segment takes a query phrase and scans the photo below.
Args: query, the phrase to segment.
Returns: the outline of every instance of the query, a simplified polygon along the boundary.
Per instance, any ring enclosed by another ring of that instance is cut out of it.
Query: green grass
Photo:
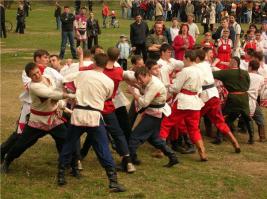
[[[256,143],[252,147],[246,144],[247,135],[238,134],[238,139],[241,143],[242,153],[238,155],[234,154],[229,142],[216,146],[209,144],[211,140],[205,137],[206,146],[209,157],[209,162],[201,163],[197,154],[189,155],[183,155],[177,154],[182,163],[170,169],[161,167],[167,162],[167,158],[157,159],[151,157],[152,147],[146,144],[141,147],[138,152],[143,164],[137,167],[137,173],[130,175],[119,173],[119,181],[125,185],[128,191],[120,194],[112,194],[108,192],[108,182],[104,171],[100,166],[94,153],[90,151],[89,155],[83,162],[84,169],[81,180],[77,180],[67,175],[68,184],[63,187],[56,186],[57,160],[57,153],[52,139],[48,136],[40,140],[11,165],[9,175],[1,175],[1,197],[9,199],[16,198],[71,198],[146,198],[150,199],[155,198],[165,199],[174,198],[238,198],[242,199],[255,198],[259,199],[267,198],[267,144]],[[32,54],[35,49],[43,48],[52,53],[59,53],[60,43],[60,32],[55,30],[55,21],[53,15],[54,7],[43,4],[34,3],[33,8],[27,21],[27,29],[24,35],[8,33],[8,38],[1,40],[1,131],[2,141],[6,139],[15,128],[15,122],[19,116],[20,106],[18,95],[23,89],[21,82],[21,72],[25,64],[32,60]],[[105,49],[116,44],[120,34],[128,34],[130,21],[120,19],[120,29],[103,29],[99,41]],[[15,27],[15,16],[16,8],[7,11],[7,19],[13,22]],[[99,10],[97,6],[96,17],[102,22]],[[118,155],[113,152],[115,160],[119,161]],[[68,48],[66,57],[71,56]],[[150,28],[153,22],[149,22]],[[118,14],[120,10],[116,9]]]

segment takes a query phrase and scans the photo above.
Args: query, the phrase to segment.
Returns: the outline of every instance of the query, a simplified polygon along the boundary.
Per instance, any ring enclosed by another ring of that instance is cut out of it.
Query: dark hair
[[[170,45],[166,43],[165,43],[161,45],[160,49],[160,53],[165,52],[168,50],[172,51],[173,49],[174,48]]]
[[[260,33],[261,35],[262,31],[259,29],[255,31],[255,34]]]
[[[225,20],[229,21],[228,20],[228,18],[229,17],[225,16],[221,18],[221,22]]]
[[[194,50],[202,49],[202,48],[201,44],[195,44],[193,47]]]
[[[140,75],[147,76],[145,75],[150,74],[149,69],[146,67],[140,67],[136,69],[135,73],[135,77],[137,80]]]
[[[205,47],[204,46],[203,51],[206,53],[211,50],[214,50],[210,47]]]
[[[264,52],[258,51],[254,51],[253,57],[259,60],[260,61],[262,61],[264,56],[263,53]]]
[[[83,53],[84,58],[92,57],[91,56],[91,51],[87,49],[85,49],[84,48]]]
[[[69,8],[69,6],[65,5],[64,8]]]
[[[39,57],[39,58],[43,56],[44,55],[50,56],[49,55],[48,51],[41,49],[39,49],[35,51],[33,55],[33,58],[36,63],[36,58]]]
[[[250,24],[248,29],[251,29],[249,28],[254,27],[257,31],[258,29],[256,25],[257,24]]]
[[[107,64],[108,60],[108,56],[106,54],[102,53],[95,55],[94,58],[96,65],[101,68],[105,68]]]
[[[251,48],[248,48],[246,53],[248,54],[246,55],[254,56],[255,52],[255,50]]]
[[[187,28],[189,33],[189,28],[188,24],[184,24],[186,23],[182,24],[180,27],[179,34],[182,34],[182,29],[185,25]]]
[[[185,53],[185,58],[189,58],[191,60],[189,61],[195,62],[196,60],[196,52],[193,50],[187,50]]]
[[[257,71],[259,69],[260,65],[260,63],[256,60],[251,60],[249,63],[248,67],[252,67],[250,68],[254,71]]]
[[[173,17],[172,20],[173,22],[175,20],[179,21],[177,17]]]
[[[118,48],[114,47],[110,47],[109,49],[108,47],[107,53],[109,60],[114,61],[116,61],[118,58],[120,54],[120,50]]]
[[[140,55],[133,55],[131,59],[131,64],[136,64],[137,62],[138,61],[144,58]]]
[[[147,60],[145,64],[146,68],[147,67],[150,71],[152,67],[156,65],[157,65],[157,61],[153,59],[147,59]]]
[[[236,56],[233,56],[232,59],[234,59],[237,63],[238,68],[240,68],[240,58]]]
[[[196,55],[196,57],[200,59],[200,61],[204,61],[206,56],[206,52],[205,51],[201,49],[197,49],[196,51],[195,49]]]
[[[160,17],[157,18],[155,23],[159,22],[160,21],[165,21],[164,18],[160,16]]]
[[[94,55],[97,48],[103,49],[103,47],[99,45],[94,45],[91,49],[90,51],[92,52],[90,53]]]
[[[30,76],[30,72],[35,68],[38,66],[34,63],[32,62],[31,62],[27,64],[26,63],[25,70],[25,71],[28,77]]]
[[[58,61],[60,59],[58,55],[56,54],[51,54],[49,57],[49,58],[56,57]]]

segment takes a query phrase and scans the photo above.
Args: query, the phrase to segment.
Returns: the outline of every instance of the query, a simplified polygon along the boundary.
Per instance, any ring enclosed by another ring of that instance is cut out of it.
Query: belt
[[[197,92],[193,92],[189,90],[185,89],[181,89],[180,93],[182,93],[188,95],[197,95],[198,93]]]
[[[202,86],[202,90],[205,90],[215,87],[215,84],[214,83],[212,84]]]
[[[30,109],[30,112],[36,115],[43,116],[48,116],[52,115],[56,113],[56,110],[49,112],[38,111],[33,109]]]
[[[94,108],[88,105],[86,106],[76,105],[75,104],[74,109],[77,109],[88,110],[101,112],[101,110]]]
[[[229,94],[238,95],[246,94],[248,92],[240,92],[236,91],[238,92],[229,92]]]
[[[138,113],[142,113],[143,112],[148,108],[163,108],[165,106],[165,102],[164,104],[159,104],[157,105],[151,104],[146,107],[142,108],[138,111]]]

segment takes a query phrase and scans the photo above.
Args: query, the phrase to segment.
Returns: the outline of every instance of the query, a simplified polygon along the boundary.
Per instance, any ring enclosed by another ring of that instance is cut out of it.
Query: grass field
[[[210,198],[247,199],[251,198],[260,199],[267,198],[267,144],[257,142],[252,146],[246,144],[247,135],[240,134],[236,135],[241,144],[242,154],[235,154],[229,142],[219,146],[211,146],[209,137],[204,139],[209,157],[208,163],[201,163],[197,154],[189,155],[182,155],[178,154],[181,164],[170,169],[163,168],[162,165],[166,163],[167,159],[154,159],[150,155],[154,148],[146,144],[141,147],[138,152],[143,164],[137,167],[137,173],[130,175],[119,173],[119,181],[124,184],[128,191],[124,193],[116,194],[109,193],[107,188],[108,182],[104,171],[100,166],[94,153],[90,151],[89,155],[83,162],[84,169],[81,180],[77,180],[67,175],[68,184],[63,187],[56,186],[57,160],[57,153],[52,139],[48,136],[39,140],[32,148],[27,151],[11,165],[9,175],[1,175],[1,197],[7,199],[30,198],[34,199],[39,198],[45,199],[60,198],[145,198],[149,199],[160,198]],[[18,95],[23,89],[21,82],[21,72],[27,62],[32,61],[33,50],[41,48],[46,49],[51,53],[59,53],[60,43],[60,32],[56,31],[55,20],[53,16],[54,7],[35,3],[26,24],[27,28],[24,35],[8,33],[8,38],[1,41],[1,141],[5,140],[15,128],[15,122],[19,116],[20,106]],[[129,34],[129,21],[120,19],[120,29],[103,29],[100,38],[100,44],[106,48],[115,45],[120,34]],[[7,19],[13,22],[15,27],[15,16],[16,8],[7,11]],[[99,7],[97,7],[97,16],[101,23]],[[118,155],[113,152],[115,160],[119,161]],[[66,55],[70,55],[69,48]]]

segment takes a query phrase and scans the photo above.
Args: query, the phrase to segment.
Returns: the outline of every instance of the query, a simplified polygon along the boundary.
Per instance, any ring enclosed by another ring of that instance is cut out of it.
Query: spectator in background
[[[213,3],[210,8],[210,16],[209,20],[210,30],[211,31],[213,32],[215,23],[216,23],[216,15],[215,6]]]
[[[218,24],[221,20],[221,14],[224,9],[224,7],[222,3],[221,4],[221,0],[217,0],[216,9],[216,21]]]
[[[157,20],[157,19],[162,17],[163,16],[163,12],[164,12],[163,8],[160,2],[158,1],[160,0],[155,0],[155,20]]]
[[[64,57],[67,41],[69,40],[71,51],[71,52],[73,59],[77,59],[76,52],[74,45],[74,38],[73,27],[73,23],[75,19],[75,17],[70,11],[70,10],[69,6],[64,6],[64,11],[61,15],[62,31],[62,37],[60,53],[59,55],[60,59],[63,59]]]
[[[187,18],[187,16],[185,10],[186,6],[186,2],[183,0],[182,2],[181,0],[179,12],[180,16],[180,20],[183,22],[186,22]]]
[[[120,0],[121,13],[121,17],[124,19],[126,19],[127,15],[127,5],[125,4],[127,4],[126,0]]]
[[[175,38],[179,33],[179,22],[177,18],[175,17],[173,17],[172,20],[172,26],[169,28],[167,30],[171,36],[171,41],[169,41],[170,46],[171,45]]]
[[[155,7],[154,0],[149,0],[148,5],[148,20],[152,20],[152,19],[154,15]]]
[[[79,14],[75,16],[74,25],[75,32],[76,36],[77,43],[77,47],[79,47],[82,41],[82,46],[84,50],[87,46],[86,47],[87,35],[87,20],[86,13],[87,11],[85,7],[82,7]]]
[[[91,11],[88,19],[87,22],[87,33],[88,39],[87,44],[88,49],[91,49],[92,47],[93,42],[95,44],[93,45],[98,45],[98,35],[102,33],[101,32],[99,25],[98,20],[94,18],[94,13],[92,12]]]
[[[179,18],[178,14],[180,6],[180,4],[178,0],[174,0],[172,6],[172,16],[175,17]]]
[[[131,52],[131,47],[126,36],[121,34],[120,39],[117,45],[115,46],[120,50],[120,54],[119,57],[118,62],[123,69],[123,70],[127,70],[127,59],[129,58],[130,50]]]
[[[15,32],[17,33],[24,34],[25,24],[25,14],[24,9],[22,3],[21,5],[20,3],[18,8],[16,17],[17,23],[16,31]]]
[[[103,24],[103,28],[106,28],[106,22],[107,18],[109,15],[110,11],[108,6],[107,3],[103,2],[102,12]]]
[[[194,15],[189,15],[187,18],[187,22],[189,29],[189,34],[193,37],[194,41],[196,41],[198,36],[200,33],[197,25],[193,22],[194,18]]]
[[[146,37],[147,37],[149,33],[149,29],[147,23],[143,21],[141,16],[140,14],[135,17],[135,22],[130,25],[130,39],[132,46],[136,48],[134,52],[134,54],[140,55],[142,54],[144,60],[146,60],[147,56],[146,45]]]
[[[76,0],[74,1],[75,9],[75,13],[76,15],[79,14],[80,9],[81,5],[81,0]]]
[[[127,12],[127,18],[130,19],[132,18],[132,0],[126,0]]]
[[[202,25],[204,30],[203,34],[204,34],[209,31],[209,23],[210,15],[209,11],[210,12],[209,8],[205,3],[202,8],[202,13],[201,20],[202,18],[201,23]]]
[[[168,42],[167,38],[163,35],[163,24],[159,23],[155,23],[154,28],[155,29],[154,34],[149,35],[146,39],[146,45],[148,53],[148,57],[157,61],[160,57],[160,48],[163,43],[168,43]]]
[[[172,45],[174,49],[175,53],[175,59],[177,59],[183,61],[186,49],[187,50],[192,49],[195,44],[195,40],[194,39],[189,33],[189,25],[187,24],[182,24],[180,28],[179,35],[175,37],[175,38]]]
[[[191,0],[188,0],[185,8],[185,12],[188,18],[189,15],[193,15],[194,13],[194,6],[191,2]]]
[[[247,10],[247,20],[249,21],[247,21],[249,24],[252,23],[252,13],[253,5],[253,1],[249,0],[248,0],[246,4]]]
[[[0,3],[1,15],[1,19],[0,34],[1,39],[2,37],[6,38],[6,34],[5,19],[5,10],[4,6]]]
[[[89,12],[92,12],[93,8],[93,1],[91,0],[89,0],[87,1],[88,5]]]
[[[61,7],[57,1],[56,4],[56,8],[54,14],[54,16],[56,19],[57,30],[60,30],[61,28],[61,22],[60,18],[61,14]]]
[[[30,4],[29,0],[24,0],[23,3],[23,7],[25,12],[25,16],[28,17],[29,15],[29,11],[31,7]]]

